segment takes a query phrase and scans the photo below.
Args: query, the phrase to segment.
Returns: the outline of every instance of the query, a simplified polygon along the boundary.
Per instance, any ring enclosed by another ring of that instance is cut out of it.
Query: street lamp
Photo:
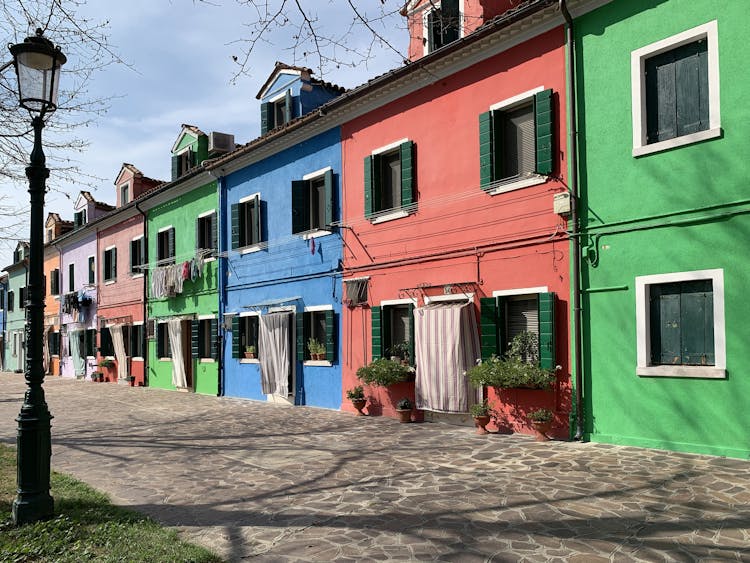
[[[13,503],[12,514],[14,523],[18,525],[45,519],[53,515],[53,500],[50,494],[51,420],[42,385],[44,377],[43,358],[44,275],[43,270],[43,224],[45,181],[49,176],[41,141],[41,135],[45,114],[56,110],[60,67],[67,61],[60,48],[44,37],[41,29],[37,29],[35,36],[26,38],[24,42],[9,46],[17,76],[20,105],[31,113],[34,133],[34,144],[26,174],[29,180],[30,206],[30,246],[26,314],[26,343],[27,359],[25,369],[25,377],[28,388],[17,420],[17,495]]]

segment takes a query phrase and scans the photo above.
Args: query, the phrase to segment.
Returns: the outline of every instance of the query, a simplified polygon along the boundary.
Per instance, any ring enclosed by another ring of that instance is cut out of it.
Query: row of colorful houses
[[[230,136],[183,125],[172,148],[172,179],[164,182],[146,177],[134,165],[124,164],[115,181],[116,206],[105,205],[81,191],[72,222],[50,212],[46,226],[46,366],[51,375],[86,378],[101,370],[111,379],[160,388],[353,411],[344,393],[359,383],[355,371],[375,358],[401,354],[415,367],[415,381],[367,389],[369,414],[392,416],[398,399],[409,397],[426,420],[466,422],[470,405],[486,397],[497,411],[496,426],[501,431],[528,432],[527,411],[544,406],[555,413],[555,436],[748,458],[748,381],[738,368],[744,353],[746,303],[741,281],[749,278],[741,243],[750,203],[743,191],[749,165],[741,157],[750,129],[750,111],[743,102],[746,12],[739,2],[700,0],[411,1],[402,9],[410,30],[409,63],[349,91],[314,78],[309,69],[278,63],[258,94],[262,135],[241,146]],[[513,337],[524,331],[537,335],[541,362],[557,374],[552,390],[476,390],[464,374],[478,359],[504,353]],[[26,246],[20,243],[4,278],[4,369],[23,371]]]

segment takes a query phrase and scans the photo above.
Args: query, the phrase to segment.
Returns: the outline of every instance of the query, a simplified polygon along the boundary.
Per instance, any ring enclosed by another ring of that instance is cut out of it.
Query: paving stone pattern
[[[44,383],[53,420],[53,469],[73,475],[110,494],[115,502],[147,514],[164,524],[179,529],[185,538],[209,547],[231,562],[254,558],[260,561],[535,561],[546,562],[750,560],[750,462],[635,448],[565,442],[537,443],[527,436],[475,435],[473,429],[430,423],[403,424],[383,417],[357,417],[347,413],[158,390],[51,378]],[[25,387],[21,375],[0,373],[0,441],[14,444],[17,416]]]

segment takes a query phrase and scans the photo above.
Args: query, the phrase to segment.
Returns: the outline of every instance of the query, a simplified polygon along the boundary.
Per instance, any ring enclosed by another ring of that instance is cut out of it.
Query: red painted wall
[[[557,293],[557,361],[561,366],[555,392],[529,392],[534,396],[502,394],[499,398],[490,390],[489,397],[505,417],[504,429],[531,433],[520,413],[534,406],[554,407],[557,416],[556,435],[567,436],[567,414],[570,408],[568,317],[569,275],[568,242],[564,235],[566,220],[553,213],[553,194],[566,190],[564,180],[552,179],[543,184],[492,196],[480,190],[478,116],[494,104],[542,86],[553,89],[557,134],[555,138],[556,164],[552,176],[564,178],[567,171],[563,28],[558,28],[539,37],[369,113],[342,126],[345,185],[343,207],[345,247],[345,277],[370,276],[369,305],[379,305],[382,300],[404,298],[402,289],[425,285],[439,285],[472,281],[478,315],[478,300],[498,290],[544,287]],[[418,212],[405,218],[373,225],[364,216],[364,158],[374,150],[406,138],[414,142]],[[344,311],[344,391],[357,384],[356,369],[370,360],[370,309],[355,308]],[[392,406],[384,403],[382,414],[392,414]],[[349,401],[343,400],[344,409],[351,410]],[[431,291],[442,293],[442,286]]]

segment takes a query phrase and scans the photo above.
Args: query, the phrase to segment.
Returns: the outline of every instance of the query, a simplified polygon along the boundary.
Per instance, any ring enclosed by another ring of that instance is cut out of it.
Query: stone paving
[[[115,503],[146,513],[166,525],[178,528],[186,539],[207,546],[231,562],[254,558],[261,561],[572,561],[750,561],[750,462],[627,447],[561,442],[537,443],[527,436],[477,435],[469,428],[427,423],[401,424],[388,418],[358,417],[346,413],[157,390],[52,378],[44,383],[53,416],[53,470],[69,473],[110,494]],[[21,375],[3,373],[0,382],[0,442],[15,442],[15,421],[25,387]]]

